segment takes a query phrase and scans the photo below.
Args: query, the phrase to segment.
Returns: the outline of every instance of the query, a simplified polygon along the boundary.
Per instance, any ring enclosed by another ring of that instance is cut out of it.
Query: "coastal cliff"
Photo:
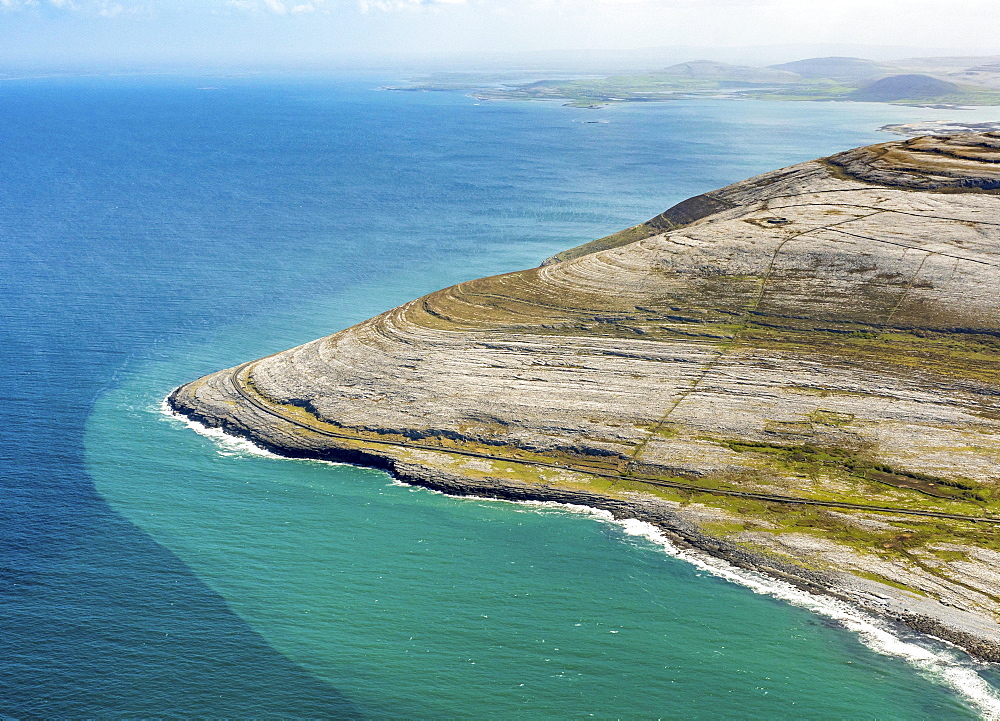
[[[179,414],[251,439],[285,455],[348,461],[385,468],[404,480],[456,494],[580,503],[654,523],[676,542],[860,606],[962,646],[978,657],[1000,662],[1000,312],[1000,133],[965,134],[882,143],[768,173],[683,202],[644,224],[559,254],[537,268],[476,280],[437,291],[326,338],[196,380],[173,391],[168,402]]]

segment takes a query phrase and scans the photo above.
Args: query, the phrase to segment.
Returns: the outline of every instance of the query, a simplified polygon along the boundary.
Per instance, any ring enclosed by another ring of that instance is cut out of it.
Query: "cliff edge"
[[[425,296],[326,338],[196,380],[175,390],[168,401],[176,411],[288,455],[343,460],[382,467],[409,481],[455,493],[579,502],[655,523],[677,541],[818,592],[833,594],[918,629],[954,641],[982,659],[1000,661],[1000,260],[1000,133],[968,133],[879,144],[768,173],[686,201],[644,224],[555,256],[541,267],[462,283]]]

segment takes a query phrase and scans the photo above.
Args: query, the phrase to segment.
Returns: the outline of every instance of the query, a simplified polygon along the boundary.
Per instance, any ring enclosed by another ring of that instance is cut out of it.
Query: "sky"
[[[998,0],[962,0],[945,11],[940,0],[0,0],[0,69],[22,65],[201,63],[245,66],[306,63],[316,65],[447,57],[506,56],[584,49],[633,53],[640,49],[683,46],[688,56],[719,47],[787,46],[786,57],[767,57],[773,62],[809,55],[807,46],[816,46],[816,54],[864,54],[837,51],[837,47],[876,46],[867,56],[902,57],[926,48],[927,54],[1000,54],[1000,14],[996,10]]]

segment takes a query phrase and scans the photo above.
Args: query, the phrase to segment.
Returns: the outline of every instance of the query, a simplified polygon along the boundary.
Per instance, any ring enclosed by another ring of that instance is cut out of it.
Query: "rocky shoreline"
[[[739,568],[787,583],[804,592],[836,599],[899,627],[951,643],[979,661],[1000,663],[1000,628],[993,634],[983,633],[992,623],[991,619],[968,618],[965,612],[915,603],[912,595],[882,584],[859,584],[857,579],[840,574],[819,572],[760,553],[756,553],[722,538],[709,535],[699,530],[697,523],[687,519],[681,506],[635,494],[629,498],[614,497],[580,490],[520,483],[500,478],[474,478],[415,463],[400,461],[391,454],[372,449],[354,450],[332,448],[317,450],[281,446],[266,436],[226,422],[220,418],[202,415],[183,403],[177,389],[166,398],[167,408],[180,416],[210,428],[220,428],[228,434],[243,438],[272,453],[288,458],[345,463],[384,471],[398,481],[458,497],[476,497],[519,502],[527,501],[559,503],[609,512],[616,520],[636,519],[653,525],[678,549],[701,552]]]
[[[553,256],[540,267],[466,282],[429,294],[333,335],[190,382],[171,394],[170,407],[194,420],[253,440],[283,455],[334,460],[382,468],[401,480],[452,494],[573,503],[652,523],[680,548],[691,548],[817,594],[839,598],[882,618],[954,643],[981,660],[1000,662],[1000,283],[1000,132],[921,137],[854,149],[766,174],[687,200],[642,224]]]

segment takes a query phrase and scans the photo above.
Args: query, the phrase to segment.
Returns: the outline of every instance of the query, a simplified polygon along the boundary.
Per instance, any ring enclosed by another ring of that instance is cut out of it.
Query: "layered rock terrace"
[[[429,294],[326,338],[186,384],[169,401],[180,412],[291,455],[349,460],[387,467],[406,479],[453,492],[582,502],[653,520],[679,540],[817,590],[834,593],[960,643],[984,658],[1000,659],[1000,544],[996,539],[1000,513],[1000,133],[964,134],[884,143],[781,169],[686,201],[646,223],[554,257],[541,267],[470,281]]]

